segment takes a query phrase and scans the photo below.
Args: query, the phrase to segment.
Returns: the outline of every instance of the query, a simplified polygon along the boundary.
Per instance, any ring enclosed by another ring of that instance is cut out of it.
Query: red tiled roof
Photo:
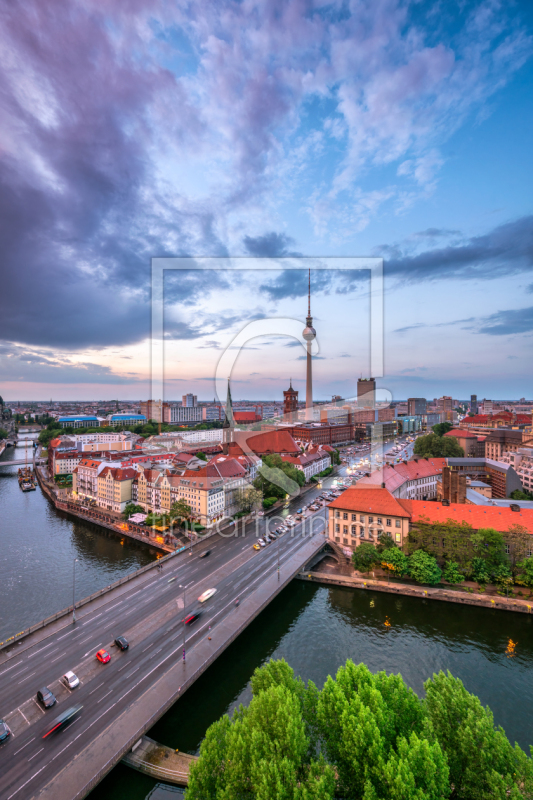
[[[341,496],[335,499],[332,503],[328,504],[330,508],[403,517],[409,517],[410,515],[400,503],[387,489],[366,486],[363,488],[355,487],[350,488],[343,492]]]
[[[465,417],[461,422],[461,424],[472,424],[472,425],[476,424],[487,423],[492,418],[488,415],[476,415],[469,417]]]
[[[239,423],[250,423],[262,421],[262,417],[254,412],[244,411],[234,411],[233,414],[235,422]]]
[[[453,429],[443,434],[446,436],[451,436],[457,438],[477,438],[475,433],[474,434],[469,431],[461,429]]]
[[[259,433],[241,432],[235,430],[234,435],[237,444],[247,446],[257,455],[268,455],[276,453],[281,454],[290,454],[299,455],[301,451],[291,434],[285,430],[277,430]]]
[[[407,481],[442,474],[442,470],[446,465],[446,458],[420,458],[416,461],[401,462],[393,465],[385,465],[382,469],[374,471],[370,476],[361,478],[358,482],[358,485],[380,485],[384,483],[387,490],[392,492]]]
[[[451,519],[457,522],[468,522],[474,529],[485,528],[493,528],[499,531],[504,531],[514,524],[518,524],[527,528],[528,532],[533,533],[533,509],[523,509],[519,512],[513,512],[509,507],[491,506],[487,507],[464,504],[452,504],[443,507],[442,503],[419,500],[398,500],[411,517],[411,522],[416,522],[428,518],[430,522],[441,523]]]

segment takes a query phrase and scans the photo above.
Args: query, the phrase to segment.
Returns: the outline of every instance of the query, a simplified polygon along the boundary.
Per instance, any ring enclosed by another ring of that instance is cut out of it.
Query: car
[[[111,659],[110,655],[105,649],[101,649],[96,653],[96,657],[99,662],[104,664],[108,663]]]
[[[49,708],[56,704],[57,701],[55,696],[48,687],[44,687],[37,692],[37,699],[45,708]]]
[[[302,514],[304,510],[305,509],[301,508],[297,510],[298,515],[299,514]]]
[[[217,590],[215,588],[211,588],[202,593],[198,599],[198,602],[202,602],[201,603],[205,602],[209,599],[215,594]]]
[[[127,640],[123,635],[117,637],[114,641],[115,645],[122,651],[125,651],[129,649],[129,644]]]
[[[266,542],[262,539],[258,539],[257,542],[261,548],[266,546]]]
[[[65,686],[70,689],[73,689],[79,686],[80,682],[78,677],[72,671],[68,671],[68,672],[64,674],[61,680]]]
[[[189,625],[193,623],[200,617],[202,612],[201,609],[199,609],[189,613],[184,619],[184,624]]]
[[[210,555],[211,550],[209,549],[200,554],[199,558],[205,558]]]
[[[82,705],[76,705],[67,709],[52,722],[51,726],[42,737],[43,739],[50,735],[50,734],[59,732],[73,722],[81,711],[83,707]]]
[[[261,548],[259,544],[257,543],[253,545],[253,549],[259,551]]]
[[[8,725],[4,720],[0,719],[0,743],[7,741],[11,735],[11,730]]]

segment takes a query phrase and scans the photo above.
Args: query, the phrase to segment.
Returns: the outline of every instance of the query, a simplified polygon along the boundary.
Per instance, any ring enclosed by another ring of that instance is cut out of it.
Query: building
[[[432,524],[444,524],[450,519],[458,523],[466,523],[474,529],[491,528],[504,533],[516,523],[525,528],[533,535],[533,509],[521,508],[517,503],[509,507],[487,505],[491,502],[478,493],[481,502],[479,506],[466,503],[449,503],[429,502],[422,500],[396,499],[385,488],[351,487],[328,506],[328,538],[334,547],[341,547],[348,557],[362,541],[377,543],[384,532],[390,534],[398,546],[404,547],[410,539],[409,532],[417,530],[419,525]]]
[[[202,407],[202,420],[205,421],[223,421],[223,409],[221,404],[216,404]]]
[[[465,457],[483,458],[485,455],[485,442],[487,437],[478,435],[471,432],[467,429],[455,428],[444,434],[447,437],[455,438],[461,448],[463,449]]]
[[[286,421],[292,422],[297,420],[298,410],[298,391],[293,389],[292,384],[292,380],[291,378],[289,389],[283,391],[284,400],[283,403],[283,414]]]
[[[410,514],[399,501],[395,498],[386,489],[377,487],[352,487],[343,492],[341,496],[328,505],[328,537],[331,542],[343,547],[345,554],[350,555],[362,541],[377,544],[382,533],[388,533],[400,548],[408,539]]]
[[[312,418],[313,397],[312,378],[312,356],[311,351],[312,347],[312,343],[316,337],[316,332],[313,326],[313,320],[311,315],[310,302],[310,293],[311,271],[309,268],[308,301],[308,314],[306,320],[306,326],[303,331],[302,335],[306,343],[307,354],[306,355],[306,368],[306,419]]]
[[[330,424],[313,423],[296,425],[283,429],[295,439],[304,443],[311,443],[315,445],[326,445],[339,446],[353,441],[355,436],[354,429],[355,425],[345,424]]]
[[[526,447],[521,447],[513,451],[507,451],[501,458],[502,462],[510,465],[515,471],[521,482],[523,490],[533,494],[533,445]]]
[[[59,422],[62,428],[70,427],[73,428],[98,427],[100,426],[100,420],[95,416],[75,415],[73,416],[69,416],[59,417]]]
[[[408,398],[407,405],[407,412],[409,416],[426,414],[427,408],[427,402],[425,398]]]
[[[490,485],[492,490],[492,496],[496,498],[507,498],[514,490],[521,490],[522,486],[520,479],[511,465],[506,463],[485,458],[447,458],[447,465],[475,480],[480,480]]]
[[[369,408],[373,409],[375,407],[376,397],[376,380],[372,378],[365,379],[361,378],[357,382],[357,404],[359,408]]]
[[[317,475],[324,470],[331,466],[331,455],[320,447],[312,447],[305,452],[298,456],[290,456],[288,455],[282,456],[282,460],[286,461],[304,473],[306,482],[309,482],[313,476]]]
[[[174,425],[185,424],[199,424],[202,420],[202,408],[196,405],[186,405],[171,404],[166,408],[164,410],[164,421]]]
[[[52,467],[48,474],[53,475],[72,474],[83,456],[76,450],[69,450],[63,451],[59,449],[52,450]]]
[[[141,424],[145,424],[147,422],[147,418],[142,414],[125,413],[123,414],[117,414],[111,415],[108,419],[108,424],[111,426],[116,427],[121,425],[130,426]]]
[[[501,461],[504,455],[511,452],[515,452],[522,447],[523,441],[522,431],[503,428],[488,432],[485,438],[484,445],[484,453],[485,457],[496,461]]]
[[[140,413],[149,421],[153,421],[160,423],[168,421],[164,419],[165,411],[169,409],[168,403],[164,403],[160,400],[149,400],[140,402]]]
[[[73,494],[77,494],[81,498],[96,501],[98,493],[98,486],[97,481],[98,475],[106,465],[103,461],[89,458],[82,458],[73,472],[73,483],[72,488]]]
[[[226,455],[228,452],[228,446],[233,440],[233,436],[235,425],[233,414],[232,401],[230,386],[229,380],[228,379],[227,394],[223,426],[223,440],[222,438],[223,451]]]
[[[236,409],[233,413],[235,422],[237,424],[245,425],[257,423],[262,421],[262,415],[261,415],[254,411],[238,411]]]
[[[124,511],[126,504],[132,500],[132,484],[138,473],[132,468],[126,468],[114,467],[105,466],[97,476],[97,505],[102,508],[120,514]]]
[[[474,415],[478,413],[478,410],[477,395],[471,395],[470,402],[470,410]]]
[[[179,439],[186,443],[211,442],[223,442],[223,428],[215,428],[217,429],[212,429],[193,431],[183,431],[178,434]]]
[[[419,499],[430,500],[436,498],[438,482],[446,465],[446,458],[416,458],[411,461],[405,461],[392,465],[387,464],[359,480],[356,486],[365,487],[375,486],[387,489],[396,499]]]
[[[282,428],[277,430],[259,432],[247,431],[235,431],[234,436],[234,443],[238,445],[244,454],[252,453],[260,457],[276,454],[282,455],[298,455],[302,452],[290,431],[294,429]],[[229,447],[228,452],[235,452],[235,449]]]
[[[182,407],[195,407],[198,405],[197,400],[197,396],[191,393],[182,396]]]

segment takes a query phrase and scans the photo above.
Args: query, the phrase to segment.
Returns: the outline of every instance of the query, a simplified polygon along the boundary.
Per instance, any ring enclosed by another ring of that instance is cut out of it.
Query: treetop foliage
[[[492,713],[451,674],[440,672],[425,683],[426,697],[421,700],[405,683],[401,675],[372,674],[365,665],[347,661],[320,691],[310,680],[306,685],[285,661],[271,661],[254,672],[251,682],[253,697],[248,707],[240,706],[231,717],[224,716],[209,727],[200,749],[200,759],[192,765],[187,793],[188,800],[332,800],[337,796],[353,800],[487,800],[516,800],[533,797],[533,762],[517,745],[513,748],[501,728],[495,727]]]

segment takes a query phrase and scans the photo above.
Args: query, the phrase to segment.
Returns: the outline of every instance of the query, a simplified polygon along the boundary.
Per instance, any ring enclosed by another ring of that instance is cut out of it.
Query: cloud
[[[533,282],[526,287],[526,293],[533,293]]]
[[[533,331],[533,307],[519,309],[499,311],[484,318],[484,323],[478,330],[478,332],[496,336],[528,333]]]
[[[468,279],[477,278],[490,279],[530,270],[533,266],[533,216],[529,215],[498,226],[488,233],[467,239],[460,244],[428,250],[416,255],[395,256],[385,261],[384,268],[386,277],[396,277],[403,282],[455,278]]]
[[[121,385],[128,384],[141,383],[145,380],[135,377],[138,373],[129,372],[124,375],[114,373],[109,367],[91,362],[76,362],[64,357],[55,357],[50,354],[46,355],[37,351],[29,351],[17,345],[6,343],[0,349],[0,371],[5,382],[19,382],[77,384],[114,384]]]
[[[288,256],[297,256],[301,254],[289,252],[288,246],[294,243],[293,239],[285,234],[272,231],[261,236],[255,237],[245,236],[243,242],[248,253],[253,256],[276,258]]]

